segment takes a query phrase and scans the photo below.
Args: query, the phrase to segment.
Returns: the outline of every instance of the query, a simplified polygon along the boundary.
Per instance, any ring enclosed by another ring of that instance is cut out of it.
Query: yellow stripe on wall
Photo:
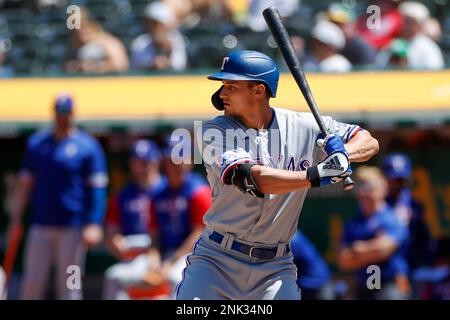
[[[25,121],[29,120],[38,121],[48,120],[51,115],[51,105],[56,93],[63,91],[70,92],[75,96],[77,118],[81,120],[98,119],[135,119],[189,117],[208,117],[219,114],[211,105],[210,96],[219,87],[219,83],[207,80],[205,75],[198,76],[106,77],[74,78],[21,78],[0,80],[0,121]],[[439,72],[366,72],[338,75],[308,74],[308,79],[316,100],[322,112],[360,112],[448,110],[450,109],[450,70]],[[302,111],[308,110],[303,98],[290,74],[281,74],[277,98],[272,100],[271,105]]]

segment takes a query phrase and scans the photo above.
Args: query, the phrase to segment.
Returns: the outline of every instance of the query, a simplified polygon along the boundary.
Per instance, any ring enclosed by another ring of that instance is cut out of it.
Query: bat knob
[[[350,177],[346,177],[344,181],[343,188],[343,189],[347,191],[348,190],[352,190],[354,187],[354,182]]]
[[[316,141],[316,145],[320,148],[323,148],[325,145],[325,139],[319,139]]]

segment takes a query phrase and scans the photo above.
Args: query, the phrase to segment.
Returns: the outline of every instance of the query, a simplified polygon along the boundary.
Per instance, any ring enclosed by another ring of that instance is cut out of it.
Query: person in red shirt
[[[368,5],[372,6],[373,5],[378,6],[380,11],[379,17],[380,21],[376,22],[376,11],[370,10],[358,19],[357,26],[358,33],[370,44],[376,49],[380,50],[388,46],[392,40],[398,36],[402,29],[404,19],[399,10],[398,9],[398,5],[403,0],[371,0]]]

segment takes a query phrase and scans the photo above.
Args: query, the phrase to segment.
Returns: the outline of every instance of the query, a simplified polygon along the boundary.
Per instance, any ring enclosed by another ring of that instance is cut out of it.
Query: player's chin
[[[228,103],[224,103],[225,114],[229,115],[233,115],[237,113],[237,108],[233,105]]]
[[[225,102],[224,107],[224,111],[226,115],[232,115],[233,111],[233,109],[231,105],[230,104],[226,104]]]

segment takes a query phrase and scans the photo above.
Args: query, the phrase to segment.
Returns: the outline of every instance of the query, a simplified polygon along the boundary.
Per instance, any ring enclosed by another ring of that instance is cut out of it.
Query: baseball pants
[[[217,300],[232,299],[255,300],[301,300],[301,294],[296,281],[297,270],[291,253],[275,259],[262,261],[231,249],[226,249],[203,234],[196,243],[192,255],[187,257],[187,266],[183,272],[183,279],[177,287],[177,300]]]
[[[68,284],[68,279],[71,274],[68,270],[68,266],[79,266],[81,273],[81,280],[84,275],[84,267],[86,252],[86,248],[81,239],[81,228],[73,228],[33,225],[30,228],[25,251],[25,258],[24,265],[25,269],[20,296],[21,299],[34,300],[45,299],[50,272],[53,265],[56,266],[56,298],[62,300],[78,300],[82,299],[82,289],[70,288]]]

